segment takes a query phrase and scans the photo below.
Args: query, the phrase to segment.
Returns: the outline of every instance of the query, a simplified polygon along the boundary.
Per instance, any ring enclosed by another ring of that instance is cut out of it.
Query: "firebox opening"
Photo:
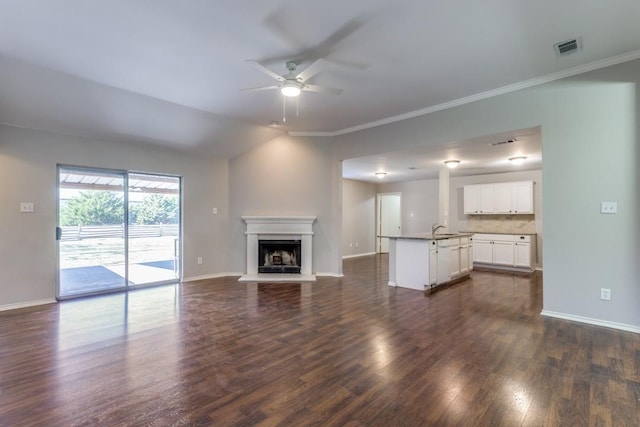
[[[301,270],[301,240],[260,240],[258,246],[258,273],[285,273],[300,274]]]

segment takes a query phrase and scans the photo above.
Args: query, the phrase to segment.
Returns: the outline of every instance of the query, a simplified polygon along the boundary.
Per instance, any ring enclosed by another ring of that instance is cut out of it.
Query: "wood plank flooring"
[[[236,278],[225,278],[62,302],[58,304],[0,313],[0,425],[5,426],[163,426],[167,425],[398,426],[640,426],[640,335],[541,317],[541,277],[474,271],[471,279],[428,295],[417,291],[387,287],[387,257],[378,255],[346,260],[343,279],[321,278],[314,284],[239,284]]]

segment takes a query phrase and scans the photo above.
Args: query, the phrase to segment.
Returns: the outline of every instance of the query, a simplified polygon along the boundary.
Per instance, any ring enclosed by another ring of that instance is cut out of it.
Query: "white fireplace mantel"
[[[263,281],[316,281],[315,277],[312,273],[312,248],[313,224],[316,220],[316,216],[241,216],[247,225],[247,272],[238,280],[242,282]],[[270,240],[272,239],[299,239],[301,243],[301,274],[290,274],[258,273],[258,240]]]

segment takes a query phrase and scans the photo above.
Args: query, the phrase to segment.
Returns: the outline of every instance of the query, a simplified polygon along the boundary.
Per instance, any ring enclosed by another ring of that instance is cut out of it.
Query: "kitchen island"
[[[472,233],[439,234],[425,233],[412,234],[397,236],[381,236],[389,238],[389,286],[401,287],[423,291],[468,277],[472,269]]]

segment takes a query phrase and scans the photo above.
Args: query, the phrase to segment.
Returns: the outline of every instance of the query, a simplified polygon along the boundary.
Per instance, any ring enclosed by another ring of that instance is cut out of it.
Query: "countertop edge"
[[[536,233],[520,233],[504,232],[484,231],[465,231],[461,233],[474,234],[488,234],[509,235],[523,235],[534,236],[538,234]]]
[[[436,235],[434,236],[429,234],[421,235],[408,235],[392,236],[380,235],[376,237],[393,239],[412,240],[442,240],[454,238],[467,237],[471,237],[474,233],[466,232],[457,233],[446,235]]]

